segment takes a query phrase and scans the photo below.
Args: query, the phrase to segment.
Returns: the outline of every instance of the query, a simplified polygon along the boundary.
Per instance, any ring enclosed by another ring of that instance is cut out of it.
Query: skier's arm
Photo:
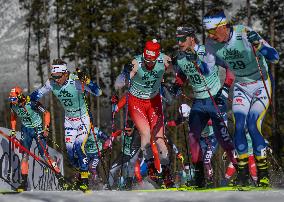
[[[45,84],[45,85],[40,88],[36,90],[29,96],[31,101],[37,101],[41,99],[45,94],[52,90],[51,83],[50,79],[49,81],[48,79]]]
[[[200,71],[203,75],[209,75],[215,72],[215,59],[213,55],[209,54],[206,50],[204,45],[200,45],[199,47],[198,45],[198,52],[197,57],[195,63],[199,67]]]
[[[109,136],[101,130],[100,129],[95,127],[95,130],[97,138],[101,140],[105,141],[110,138],[109,137]]]
[[[232,85],[235,79],[235,76],[232,71],[231,72],[229,68],[226,68],[226,77],[224,82],[224,86],[225,85],[230,88]]]
[[[115,84],[115,90],[120,89],[125,86],[127,77],[129,74],[131,80],[136,73],[139,65],[137,60],[135,59],[130,63],[125,64],[123,69],[121,73],[120,73],[116,79]]]
[[[102,94],[102,90],[100,88],[96,83],[89,79],[90,80],[88,80],[84,83],[83,83],[79,80],[75,80],[76,84],[76,89],[79,90],[83,90],[88,92],[96,96],[100,96]]]
[[[114,132],[114,134],[113,132],[111,136],[114,138],[115,138],[121,135],[122,131],[123,130],[118,130]]]
[[[44,132],[45,130],[47,134],[49,132],[50,120],[51,120],[50,116],[50,112],[47,110],[46,109],[40,102],[37,102],[31,101],[32,104],[31,105],[33,110],[34,110],[43,114]]]
[[[279,55],[275,48],[274,48],[267,43],[259,34],[250,28],[249,27],[245,27],[244,29],[246,36],[247,37],[243,36],[243,38],[249,45],[249,47],[251,43],[252,45],[255,49],[257,53],[259,53],[265,57],[269,62],[273,63],[277,63],[279,60]]]

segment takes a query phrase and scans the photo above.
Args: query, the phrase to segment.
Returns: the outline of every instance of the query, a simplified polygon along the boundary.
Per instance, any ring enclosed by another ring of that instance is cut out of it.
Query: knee
[[[249,114],[247,118],[247,126],[250,134],[256,134],[254,133],[258,132],[257,121],[257,116],[254,114]]]

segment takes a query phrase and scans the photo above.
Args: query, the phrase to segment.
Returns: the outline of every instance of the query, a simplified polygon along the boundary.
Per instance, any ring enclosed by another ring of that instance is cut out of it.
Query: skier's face
[[[181,51],[185,51],[189,49],[194,47],[195,43],[194,42],[194,38],[192,37],[181,35],[177,35],[176,38],[176,40],[178,44],[179,48]]]
[[[128,136],[131,136],[133,132],[134,129],[132,128],[125,128],[125,131]]]
[[[226,25],[222,25],[224,26],[215,27],[217,28],[211,29],[206,31],[208,35],[208,37],[220,43],[222,43],[227,41],[229,37],[229,35]]]
[[[63,85],[67,79],[66,73],[62,73],[58,72],[59,73],[53,73],[51,76],[54,81],[58,84],[61,85]]]

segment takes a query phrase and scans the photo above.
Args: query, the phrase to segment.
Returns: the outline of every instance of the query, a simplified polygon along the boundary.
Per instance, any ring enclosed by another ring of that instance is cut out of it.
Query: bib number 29
[[[239,69],[245,69],[246,67],[245,63],[243,61],[239,60],[240,61],[234,61],[236,62],[230,61],[229,63],[232,67],[232,68],[236,70]]]

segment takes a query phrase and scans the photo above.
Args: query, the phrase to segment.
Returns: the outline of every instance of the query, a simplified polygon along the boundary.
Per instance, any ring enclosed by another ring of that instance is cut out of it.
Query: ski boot
[[[67,183],[64,177],[61,173],[59,173],[55,174],[55,175],[58,181],[59,186],[63,189],[61,190],[72,190],[72,189],[69,183]]]
[[[154,163],[154,159],[152,158],[148,160],[145,160],[145,161],[147,164],[148,174],[147,181],[153,185],[156,189],[160,188],[162,184],[161,176],[160,175],[156,169]]]
[[[89,188],[89,184],[88,180],[89,182],[88,176],[89,178],[89,172],[87,171],[84,171],[80,172],[80,177],[79,190],[84,191],[82,192],[87,193],[91,191]]]
[[[168,165],[162,165],[162,175],[163,183],[162,187],[167,189],[168,188],[175,188],[175,184],[172,177],[170,169],[170,166]]]
[[[205,187],[210,189],[211,188],[215,187],[214,186],[213,177],[208,178],[206,180]]]
[[[268,169],[267,158],[262,156],[255,156],[257,168],[257,172],[258,176],[257,185],[258,187],[262,187],[265,188],[270,186],[270,182],[269,178]]]
[[[130,191],[128,190],[132,190],[133,182],[133,177],[126,177],[125,180],[124,185],[125,183],[125,190]]]
[[[28,185],[28,175],[26,174],[22,174],[21,184],[19,186],[16,190],[18,192],[20,192],[27,191]]]
[[[235,185],[238,189],[242,189],[241,190],[245,188],[245,189],[249,187],[250,183],[248,159],[248,155],[246,154],[242,155],[240,155],[238,159],[237,172],[237,176],[235,181]]]
[[[204,165],[202,161],[200,161],[195,164],[195,169],[194,184],[197,188],[204,188],[205,186],[204,168]]]

